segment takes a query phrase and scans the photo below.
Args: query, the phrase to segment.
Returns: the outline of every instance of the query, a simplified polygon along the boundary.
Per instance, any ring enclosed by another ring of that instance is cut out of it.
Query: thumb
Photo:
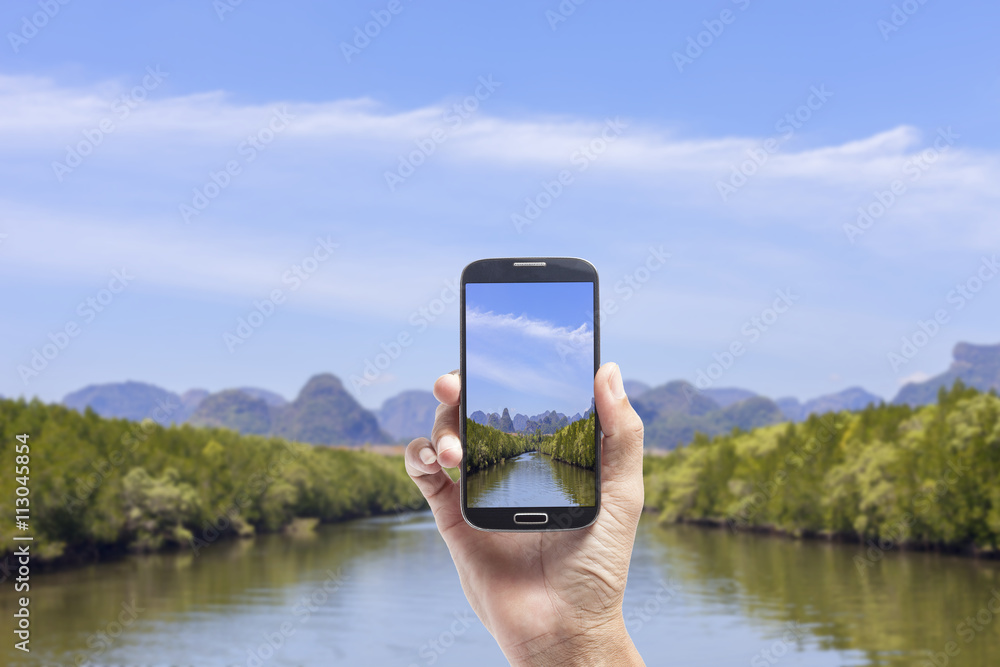
[[[635,502],[637,494],[640,509],[642,502],[643,423],[626,396],[620,369],[616,363],[605,363],[595,376],[595,403],[603,435],[602,448],[602,486],[605,496],[622,501]]]

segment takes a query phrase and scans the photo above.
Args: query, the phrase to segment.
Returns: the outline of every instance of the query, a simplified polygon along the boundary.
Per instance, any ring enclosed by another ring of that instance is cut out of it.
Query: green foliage
[[[83,415],[65,407],[21,400],[0,400],[0,459],[13,469],[17,434],[29,434],[30,460],[30,528],[40,555],[76,557],[124,548],[151,550],[203,540],[282,529],[296,517],[314,517],[326,522],[402,509],[417,509],[425,505],[403,469],[402,457],[387,457],[364,451],[315,447],[271,437],[238,434],[234,431],[185,425],[164,427],[148,419],[142,422],[102,418],[89,409]],[[13,549],[15,478],[7,473],[0,478],[0,537],[5,550]]]
[[[847,534],[863,538],[887,538],[894,543],[996,550],[1000,535],[1000,399],[994,393],[982,394],[957,382],[950,391],[941,391],[938,403],[915,410],[905,405],[870,406],[861,412],[828,413],[799,424],[778,425],[708,439],[699,435],[690,446],[645,460],[647,506],[658,508],[664,521],[716,521],[737,528],[769,528],[796,534],[810,533]]]
[[[466,425],[467,454],[466,459],[467,472],[473,472],[500,463],[509,458],[513,458],[523,453],[536,450],[541,439],[541,435],[536,433],[532,435],[505,433],[493,427],[479,424],[467,418]]]
[[[539,451],[554,458],[583,468],[594,469],[596,461],[595,432],[595,419],[592,413],[588,418],[578,420],[551,435],[547,435],[539,428],[532,434],[504,433],[496,428],[479,424],[468,418],[466,427],[467,449],[466,466],[470,473],[496,464],[530,451]]]
[[[185,517],[190,516],[198,504],[197,494],[190,485],[180,481],[178,471],[169,467],[160,478],[152,478],[143,467],[132,468],[122,481],[122,498],[126,520],[124,528],[130,547],[135,550],[156,551],[166,544],[187,544],[193,536],[183,525]]]
[[[583,468],[594,469],[596,462],[595,429],[596,425],[595,418],[592,413],[589,417],[575,421],[549,437],[545,438],[540,442],[539,451],[554,458]]]

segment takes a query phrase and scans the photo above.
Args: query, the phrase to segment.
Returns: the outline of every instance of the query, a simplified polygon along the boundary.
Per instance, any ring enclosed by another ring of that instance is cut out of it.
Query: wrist
[[[563,632],[550,632],[514,646],[502,649],[512,666],[521,667],[547,667],[551,665],[569,666],[578,665],[596,666],[613,665],[617,667],[644,664],[627,631],[622,616],[618,615],[604,623],[586,628]]]

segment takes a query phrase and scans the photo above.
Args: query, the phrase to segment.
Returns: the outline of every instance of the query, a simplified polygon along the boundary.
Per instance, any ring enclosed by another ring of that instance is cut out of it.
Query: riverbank
[[[660,521],[721,526],[734,530],[872,544],[877,551],[896,548],[930,550],[995,558],[1000,537],[1000,400],[995,394],[983,394],[959,385],[939,396],[939,403],[915,409],[906,406],[884,405],[857,412],[815,416],[803,423],[779,425],[710,439],[700,436],[688,447],[664,455],[645,458],[646,506],[658,510]]]
[[[354,518],[425,508],[425,502],[405,472],[402,457],[289,442],[278,438],[238,434],[232,431],[186,425],[165,427],[148,420],[140,423],[99,417],[89,410],[85,415],[61,406],[21,400],[0,400],[0,455],[13,463],[17,444],[28,468],[29,512],[22,517],[26,525],[17,535],[31,537],[32,567],[50,569],[115,558],[125,553],[190,549],[195,553],[220,540],[281,531],[299,518],[328,523]],[[15,479],[8,474],[0,479],[0,513],[8,519],[0,524],[1,558],[13,552]]]
[[[827,531],[812,531],[790,532],[779,527],[762,525],[743,526],[733,525],[729,520],[717,519],[678,519],[673,521],[659,521],[663,525],[684,525],[707,530],[718,530],[736,533],[765,536],[788,540],[804,540],[842,544],[846,546],[854,545],[873,550],[879,559],[884,553],[894,550],[922,553],[934,553],[980,559],[1000,560],[1000,550],[979,549],[971,545],[953,545],[906,541],[899,542],[887,537],[872,537],[864,538],[855,533],[835,533]],[[660,517],[661,511],[654,508],[644,507],[643,512],[656,518]]]

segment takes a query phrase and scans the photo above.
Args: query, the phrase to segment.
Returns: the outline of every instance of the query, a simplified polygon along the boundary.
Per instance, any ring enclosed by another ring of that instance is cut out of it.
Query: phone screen
[[[528,508],[595,507],[597,491],[594,393],[595,355],[594,314],[595,282],[490,282],[465,285],[466,481],[467,506],[471,508]]]

